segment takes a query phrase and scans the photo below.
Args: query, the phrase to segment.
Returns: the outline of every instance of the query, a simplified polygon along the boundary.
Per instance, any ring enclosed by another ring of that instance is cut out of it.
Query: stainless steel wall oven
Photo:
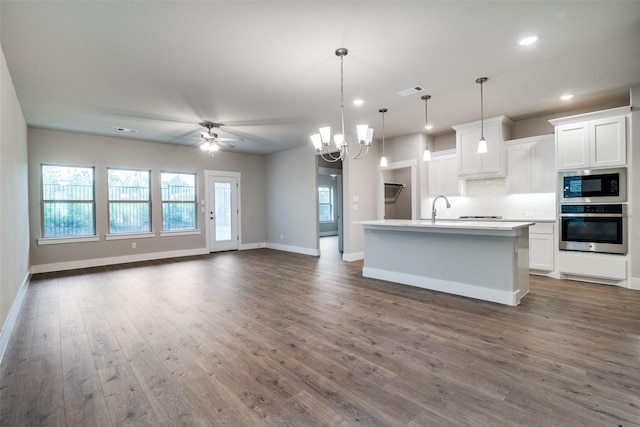
[[[559,249],[567,251],[577,251],[622,254],[627,254],[627,217],[626,204],[592,204],[582,205],[566,204],[561,206],[560,218]]]

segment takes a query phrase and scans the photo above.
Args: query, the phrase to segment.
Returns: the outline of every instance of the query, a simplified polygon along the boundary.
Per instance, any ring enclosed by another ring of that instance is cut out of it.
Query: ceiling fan
[[[219,135],[211,130],[215,128],[220,128],[224,124],[207,121],[205,121],[198,124],[208,130],[206,131],[200,131],[200,141],[199,146],[202,150],[208,152],[212,157],[215,151],[217,151],[221,148],[234,148],[236,145],[229,143],[233,141],[241,141],[245,138],[237,137],[226,137],[222,138],[218,136]]]

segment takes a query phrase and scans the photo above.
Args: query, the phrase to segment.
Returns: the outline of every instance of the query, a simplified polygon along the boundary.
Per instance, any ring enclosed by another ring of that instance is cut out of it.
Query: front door
[[[238,182],[236,177],[220,176],[208,176],[208,208],[209,248],[210,252],[237,250],[239,245],[237,228],[238,226],[238,209],[237,204]]]

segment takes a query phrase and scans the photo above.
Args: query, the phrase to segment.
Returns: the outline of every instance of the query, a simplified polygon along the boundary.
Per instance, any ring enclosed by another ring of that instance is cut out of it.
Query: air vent
[[[133,129],[131,129],[120,127],[115,127],[114,129],[119,132],[133,133],[137,133],[137,130]]]
[[[414,86],[407,89],[398,92],[399,95],[404,97],[417,93],[421,92],[425,90],[423,87],[419,86]]]

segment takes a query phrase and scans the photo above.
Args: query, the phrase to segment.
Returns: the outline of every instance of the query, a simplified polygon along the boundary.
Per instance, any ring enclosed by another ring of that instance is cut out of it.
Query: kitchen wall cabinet
[[[536,274],[536,271],[545,272],[550,272],[554,270],[555,266],[555,230],[555,223],[536,223],[529,228],[529,266],[531,274]]]
[[[506,158],[504,142],[509,137],[512,121],[504,115],[484,120],[484,136],[486,140],[488,149],[487,153],[477,153],[478,142],[482,134],[480,121],[459,125],[452,127],[456,132],[456,145],[458,161],[458,173],[462,178],[485,177],[500,177],[506,175]]]
[[[461,183],[458,174],[458,167],[457,156],[455,150],[447,150],[445,151],[432,153],[432,159],[427,163],[428,173],[428,193],[430,197],[435,197],[439,195],[453,196],[457,196],[461,195]]]
[[[595,168],[626,165],[626,124],[629,107],[620,108],[559,119],[549,120],[555,126],[557,167],[559,170]]]
[[[544,135],[536,137],[524,138],[505,142],[507,153],[507,187],[509,193],[529,193],[554,192],[556,183],[555,152],[554,135]]]

